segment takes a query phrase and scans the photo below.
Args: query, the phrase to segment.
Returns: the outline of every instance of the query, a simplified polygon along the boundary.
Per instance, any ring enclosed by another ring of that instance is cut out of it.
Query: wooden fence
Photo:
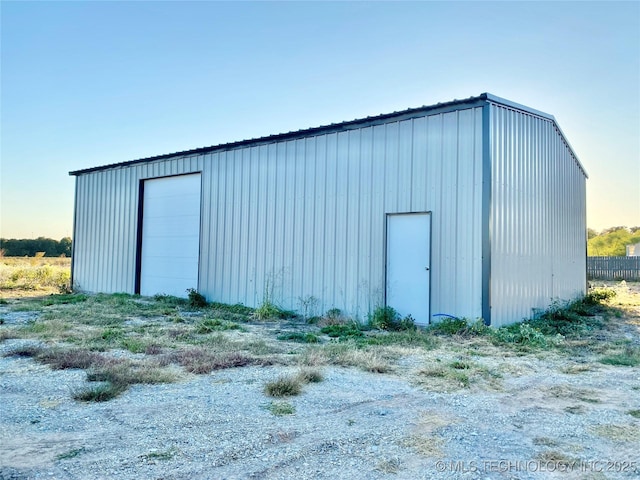
[[[607,257],[603,256],[599,257],[587,257],[587,274],[589,279],[614,280],[640,281],[640,257]]]

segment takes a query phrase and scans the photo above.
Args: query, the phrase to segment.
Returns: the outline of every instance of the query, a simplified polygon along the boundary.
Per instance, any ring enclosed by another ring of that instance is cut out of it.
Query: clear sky
[[[640,2],[360,2],[356,3],[264,2],[1,2],[1,100],[0,237],[18,238],[46,236],[58,239],[72,234],[74,180],[67,171],[359,118],[488,92],[554,115],[590,176],[587,185],[588,226],[597,230],[616,225],[640,226]]]

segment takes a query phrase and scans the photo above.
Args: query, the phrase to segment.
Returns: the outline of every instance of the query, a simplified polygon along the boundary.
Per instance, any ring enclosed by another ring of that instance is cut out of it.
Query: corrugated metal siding
[[[76,216],[74,238],[73,282],[75,288],[86,291],[110,293],[121,292],[134,293],[135,279],[139,180],[143,179],[196,172],[201,168],[201,161],[191,156],[171,161],[164,161],[100,171],[77,177]]]
[[[134,292],[138,189],[139,179],[202,171],[203,187],[200,281],[199,290],[212,300],[258,306],[266,292],[284,308],[301,309],[302,299],[317,298],[316,314],[335,307],[362,318],[382,302],[384,289],[384,225],[386,213],[432,211],[432,313],[445,313],[477,319],[481,314],[482,107],[475,107],[306,137],[191,156],[167,159],[79,175],[75,240],[74,280],[83,290],[109,292]]]
[[[491,307],[492,325],[499,326],[532,317],[532,308],[546,308],[553,300],[573,298],[586,290],[586,217],[585,176],[572,152],[551,120],[492,103],[491,110],[492,201],[491,206]]]

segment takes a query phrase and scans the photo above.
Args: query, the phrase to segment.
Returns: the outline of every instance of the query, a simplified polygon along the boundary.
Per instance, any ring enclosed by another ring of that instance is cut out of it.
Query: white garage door
[[[199,174],[186,175],[147,180],[144,183],[140,285],[140,294],[146,296],[163,294],[186,297],[188,288],[198,289],[198,275],[200,232],[201,179]]]

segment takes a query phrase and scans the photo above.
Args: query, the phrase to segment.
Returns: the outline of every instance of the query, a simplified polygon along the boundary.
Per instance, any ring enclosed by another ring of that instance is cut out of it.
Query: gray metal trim
[[[496,103],[519,110],[533,114],[540,117],[546,118],[555,122],[556,121],[554,116],[550,114],[537,110],[515,102],[493,95],[494,94],[485,93],[486,100],[490,102]]]
[[[138,179],[138,197],[136,231],[136,241],[135,264],[134,294],[140,295],[141,287],[141,273],[142,253],[143,231],[144,192],[144,185],[145,179]]]
[[[491,237],[492,213],[491,215],[492,189],[491,138],[491,103],[486,103],[483,107],[482,115],[483,131],[483,141],[482,164],[483,169],[482,192],[482,302],[482,315],[485,325],[491,325]]]
[[[73,234],[72,239],[71,254],[70,277],[70,288],[72,292],[74,289],[74,264],[75,254],[76,234],[77,222],[77,218],[78,188],[78,180],[77,177],[75,181],[74,192],[74,206],[73,223],[72,230]]]

